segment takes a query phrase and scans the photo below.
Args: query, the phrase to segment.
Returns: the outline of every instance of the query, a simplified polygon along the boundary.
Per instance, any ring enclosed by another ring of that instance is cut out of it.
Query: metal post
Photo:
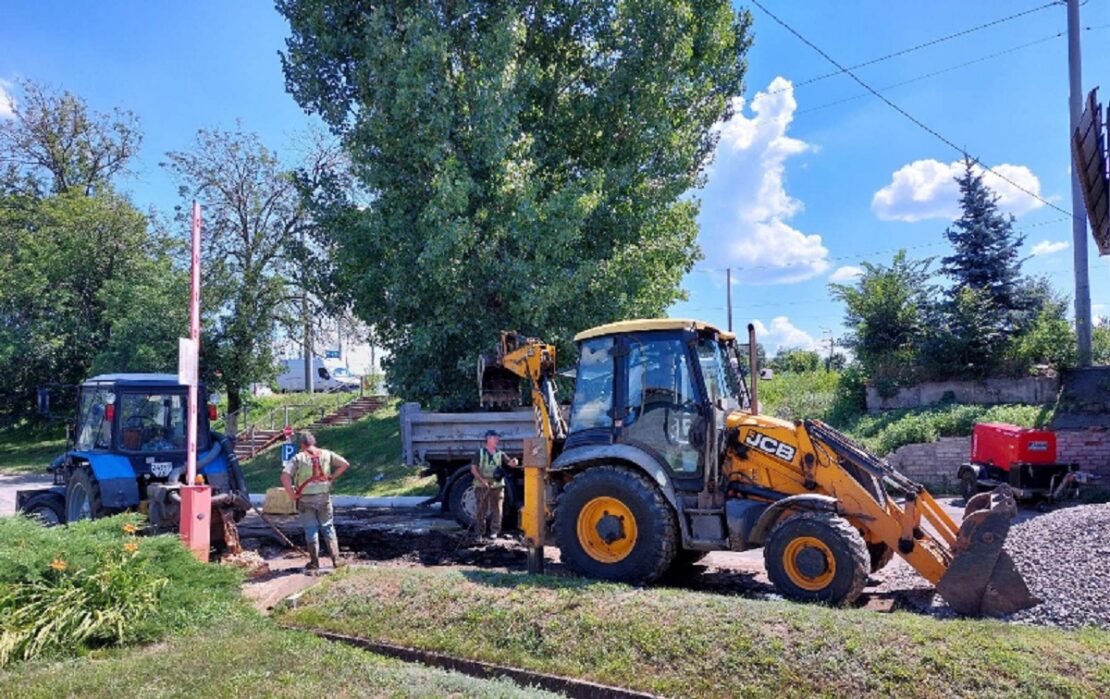
[[[727,310],[727,328],[730,333],[733,329],[732,297],[731,296],[731,268],[726,268],[726,288]]]
[[[196,485],[197,465],[198,391],[198,364],[200,337],[200,269],[201,213],[199,204],[194,200],[192,211],[190,286],[190,339],[188,343],[189,365],[186,437],[186,483],[180,490],[181,505],[180,509],[179,532],[184,544],[200,561],[208,562],[210,543],[211,492],[208,484]]]
[[[546,473],[550,456],[550,442],[543,438],[525,438],[524,442],[523,467],[525,472],[524,485],[524,503],[521,513],[521,521],[527,553],[527,569],[529,574],[544,574],[544,550],[546,530]]]
[[[1073,164],[1072,179],[1073,258],[1075,283],[1075,321],[1079,366],[1089,366],[1091,359],[1091,323],[1090,290],[1088,275],[1087,231],[1084,201],[1081,190],[1078,172]],[[1079,0],[1067,0],[1068,49],[1070,126],[1068,140],[1070,154],[1071,135],[1078,127],[1082,112],[1082,95]]]

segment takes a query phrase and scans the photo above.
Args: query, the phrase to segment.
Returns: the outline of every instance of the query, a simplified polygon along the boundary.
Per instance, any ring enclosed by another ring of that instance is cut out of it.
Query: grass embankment
[[[1026,427],[1041,427],[1051,420],[1053,409],[1052,405],[998,405],[994,406],[951,404],[916,409],[887,411],[874,415],[866,414],[843,395],[838,372],[777,373],[773,380],[762,382],[759,391],[764,410],[784,419],[814,418],[823,420],[844,431],[875,453],[884,456],[907,444],[937,441],[941,437],[970,435],[974,424],[981,422],[1004,422]]]
[[[1110,632],[1091,630],[1073,632],[984,621],[943,621],[907,613],[882,614],[861,610],[838,610],[786,602],[750,600],[670,589],[645,589],[579,580],[454,570],[367,568],[328,581],[309,592],[295,609],[278,612],[279,622],[306,628],[319,628],[402,645],[668,695],[690,697],[749,696],[993,696],[1026,694],[1038,696],[1100,696],[1110,684]]]
[[[508,682],[489,682],[393,661],[360,650],[329,644],[310,635],[282,630],[250,608],[239,593],[240,576],[234,568],[200,564],[173,536],[137,537],[124,530],[138,519],[124,516],[47,529],[21,518],[0,519],[0,674],[3,697],[236,696],[282,697],[287,696],[536,696]],[[23,659],[27,630],[50,639],[33,658]],[[18,652],[5,660],[1,656],[14,648]],[[98,631],[89,637],[82,631],[90,627]]]
[[[351,463],[351,467],[335,484],[334,492],[338,494],[372,496],[415,495],[433,495],[436,491],[435,478],[418,478],[419,469],[402,465],[400,433],[397,404],[393,403],[353,424],[320,429],[316,434],[318,444],[341,455]],[[273,449],[250,460],[243,467],[250,491],[261,493],[267,488],[279,485],[281,466],[279,450]]]
[[[41,424],[27,423],[0,429],[0,474],[46,473],[50,462],[65,451],[65,428],[61,421]]]

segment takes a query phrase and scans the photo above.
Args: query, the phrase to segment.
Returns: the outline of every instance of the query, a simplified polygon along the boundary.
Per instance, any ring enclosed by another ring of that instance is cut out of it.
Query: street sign
[[[335,349],[330,349],[325,351],[325,358],[330,359],[341,359],[341,350]]]
[[[179,338],[179,355],[178,382],[183,385],[188,386],[195,386],[198,381],[198,353],[195,341],[189,338]]]
[[[281,444],[281,462],[287,462],[292,460],[296,452],[296,446],[291,442]]]
[[[1089,93],[1086,105],[1072,139],[1073,166],[1077,172],[1093,237],[1101,255],[1110,255],[1110,176],[1108,170],[1106,144],[1104,139],[1103,106],[1097,101],[1097,88]]]

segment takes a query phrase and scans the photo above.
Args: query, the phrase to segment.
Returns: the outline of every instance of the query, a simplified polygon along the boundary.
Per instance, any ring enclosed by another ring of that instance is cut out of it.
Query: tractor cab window
[[[110,390],[106,388],[86,388],[82,390],[78,407],[76,449],[82,451],[86,451],[111,448],[112,422],[108,406],[112,398]]]
[[[185,447],[187,397],[183,394],[159,394],[125,393],[121,396],[120,415],[120,448],[125,451],[150,452],[183,451]]]
[[[700,466],[700,449],[705,430],[693,376],[683,340],[676,336],[654,338],[647,336],[643,339],[632,337],[628,341],[627,377],[625,414],[622,441],[637,443],[661,456],[675,473],[688,476],[698,473]]]
[[[581,346],[569,427],[570,432],[612,427],[613,375],[613,339],[609,337],[584,341]]]

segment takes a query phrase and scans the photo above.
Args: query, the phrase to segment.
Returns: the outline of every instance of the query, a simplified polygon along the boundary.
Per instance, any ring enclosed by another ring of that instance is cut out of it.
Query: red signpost
[[[197,451],[198,372],[200,335],[200,250],[201,216],[199,203],[194,202],[192,212],[190,310],[190,338],[181,343],[181,356],[179,360],[179,380],[188,385],[186,483],[181,489],[181,507],[180,534],[187,547],[202,561],[208,561],[210,542],[211,493],[209,485],[196,485]]]

